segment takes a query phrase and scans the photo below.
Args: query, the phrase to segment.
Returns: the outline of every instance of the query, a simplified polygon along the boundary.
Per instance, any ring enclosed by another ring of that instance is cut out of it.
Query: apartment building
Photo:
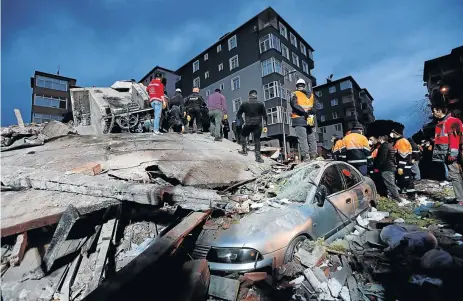
[[[138,83],[142,83],[146,86],[148,86],[151,81],[154,77],[155,73],[159,71],[166,80],[166,85],[165,89],[167,93],[167,95],[171,97],[175,92],[175,89],[179,86],[179,82],[181,78],[179,75],[175,74],[175,72],[166,68],[159,66],[155,66],[152,70],[145,75]]]
[[[295,133],[290,124],[290,115],[289,99],[291,92],[295,90],[295,83],[298,78],[303,78],[309,86],[316,85],[316,80],[310,72],[314,68],[313,49],[276,11],[269,7],[234,30],[221,37],[218,41],[207,48],[174,72],[181,77],[179,84],[185,96],[194,87],[200,87],[200,93],[205,99],[219,87],[227,100],[230,121],[234,120],[238,109],[241,103],[247,100],[249,91],[253,89],[257,90],[259,100],[264,102],[267,109],[268,121],[268,133],[263,135],[263,140],[275,140],[282,146],[283,131],[286,135],[289,146],[294,146],[296,139]],[[230,139],[235,138],[231,132]]]
[[[32,96],[31,109],[31,121],[37,123],[47,122],[51,120],[55,120],[62,121],[64,117],[72,112],[70,93],[70,88],[75,87],[76,83],[76,79],[65,77],[56,74],[52,74],[36,71],[31,79]]]
[[[332,148],[331,137],[335,134],[341,138],[354,124],[359,123],[366,127],[375,120],[373,105],[373,98],[366,88],[361,88],[352,76],[349,76],[335,80],[327,79],[326,83],[313,88],[315,94],[318,101],[318,114],[317,118],[318,124],[319,142],[326,148]]]

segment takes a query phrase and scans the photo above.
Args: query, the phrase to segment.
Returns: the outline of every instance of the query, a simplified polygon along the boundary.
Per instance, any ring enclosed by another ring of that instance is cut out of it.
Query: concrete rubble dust
[[[73,126],[54,121],[44,125],[2,129],[2,246],[1,250],[2,300],[110,300],[144,299],[154,291],[168,295],[170,300],[449,300],[459,289],[457,282],[462,271],[463,245],[461,230],[461,210],[445,203],[453,194],[450,184],[424,180],[415,185],[420,194],[415,202],[400,204],[387,199],[377,199],[376,208],[356,218],[355,225],[350,232],[325,240],[304,240],[298,246],[292,259],[273,270],[260,270],[244,272],[215,273],[210,270],[205,259],[194,259],[195,242],[205,229],[215,236],[237,224],[243,224],[249,233],[264,230],[246,218],[251,214],[303,205],[306,193],[313,184],[307,182],[314,169],[277,164],[266,157],[264,165],[236,154],[239,146],[230,142],[213,143],[212,138],[198,135],[153,137],[143,133],[125,133],[106,135],[79,135]],[[277,216],[268,222],[267,233],[294,228],[303,216],[293,213]]]

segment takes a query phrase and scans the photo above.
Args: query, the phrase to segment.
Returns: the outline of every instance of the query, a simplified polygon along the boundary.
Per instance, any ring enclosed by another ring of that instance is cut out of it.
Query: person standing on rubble
[[[414,177],[414,180],[417,181],[421,180],[421,174],[419,166],[419,162],[421,158],[421,152],[419,147],[414,141],[412,138],[408,138],[408,140],[410,143],[412,147],[412,173]]]
[[[199,95],[199,88],[195,87],[192,94],[187,97],[184,102],[186,107],[187,116],[189,131],[192,134],[194,131],[194,125],[196,121],[196,133],[201,135],[202,131],[201,114],[201,109],[205,104],[205,102],[201,95]]]
[[[222,121],[222,127],[223,137],[228,140],[228,134],[230,130],[229,122],[228,120],[228,116],[226,115],[224,115],[224,119]]]
[[[183,125],[183,119],[186,115],[184,104],[184,97],[183,97],[181,89],[177,88],[174,95],[170,101],[169,104],[169,125],[174,131],[175,132],[180,132],[181,133]],[[181,124],[180,128],[179,129],[179,124]]]
[[[434,104],[432,108],[434,117],[438,119],[438,122],[435,129],[435,139],[432,159],[436,162],[443,162],[448,170],[448,178],[452,183],[456,199],[459,205],[463,205],[463,173],[462,168],[463,156],[462,152],[463,148],[463,141],[462,137],[463,131],[463,127],[462,123],[458,118],[452,117],[444,103],[440,104]]]
[[[386,191],[392,198],[398,202],[402,202],[400,196],[395,180],[396,167],[395,156],[396,156],[395,151],[393,147],[388,141],[388,136],[379,136],[377,140],[374,136],[373,139],[376,145],[376,153],[373,160],[373,169],[374,173],[380,175],[383,183],[383,185],[378,185],[385,187]]]
[[[317,157],[317,145],[315,123],[316,117],[316,110],[314,106],[314,96],[312,92],[307,90],[306,83],[303,79],[298,79],[296,83],[296,91],[291,94],[290,104],[292,109],[292,113],[291,117],[293,126],[295,129],[298,141],[301,151],[301,161],[306,162]]]
[[[222,120],[227,118],[227,108],[226,101],[225,97],[221,94],[221,90],[216,88],[215,92],[210,95],[207,100],[207,106],[209,110],[210,124],[210,130],[211,134],[215,139],[215,141],[222,141],[221,134]]]
[[[265,105],[257,99],[257,91],[252,89],[249,93],[249,101],[245,102],[241,104],[238,111],[236,115],[238,119],[243,126],[241,135],[242,149],[239,153],[246,155],[248,154],[247,147],[247,141],[246,137],[248,137],[250,133],[253,133],[253,139],[255,147],[255,154],[256,162],[260,163],[264,162],[261,156],[260,149],[261,147],[260,142],[261,132],[267,133],[267,115]],[[242,114],[245,113],[245,119],[243,120]],[[262,121],[264,121],[264,127],[262,127]]]
[[[404,127],[401,125],[395,127],[390,134],[390,136],[394,142],[394,149],[396,153],[397,171],[397,179],[398,185],[402,192],[402,193],[406,193],[408,198],[412,200],[416,199],[415,193],[414,182],[412,172],[412,147],[410,143],[407,139],[403,137],[403,133]]]
[[[164,101],[164,85],[162,82],[162,75],[159,71],[155,73],[155,78],[151,81],[146,89],[149,95],[150,104],[154,111],[153,132],[154,135],[161,135],[160,130],[159,132],[161,115]]]
[[[345,161],[353,166],[358,170],[365,176],[368,174],[368,166],[371,166],[372,160],[369,142],[367,138],[363,134],[363,128],[361,124],[356,124],[342,140],[341,154],[342,158],[345,158]]]

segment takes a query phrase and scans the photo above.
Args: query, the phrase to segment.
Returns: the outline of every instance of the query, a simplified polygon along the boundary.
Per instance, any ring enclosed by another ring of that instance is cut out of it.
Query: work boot
[[[222,138],[218,137],[213,140],[215,141],[222,141]]]
[[[247,156],[248,154],[248,152],[246,144],[243,144],[242,146],[242,150],[237,152],[241,153],[240,154]]]
[[[256,162],[260,163],[264,163],[264,161],[261,157],[260,152],[256,152],[255,154]]]

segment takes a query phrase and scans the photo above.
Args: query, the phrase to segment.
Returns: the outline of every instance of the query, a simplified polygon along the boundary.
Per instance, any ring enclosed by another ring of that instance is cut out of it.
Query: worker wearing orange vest
[[[402,192],[407,194],[408,198],[414,200],[415,198],[415,194],[414,181],[412,171],[412,147],[410,143],[407,139],[403,137],[403,127],[398,127],[393,129],[390,136],[394,141],[393,147],[396,153],[397,173],[397,183]]]
[[[334,135],[333,136],[331,140],[333,144],[332,151],[334,161],[335,160],[345,161],[345,157],[341,154],[342,144],[342,139],[337,137],[338,136]]]
[[[315,123],[316,119],[314,103],[314,96],[312,92],[307,90],[306,83],[303,79],[297,79],[296,86],[297,90],[293,92],[290,101],[292,112],[291,118],[293,127],[295,128],[296,133],[301,152],[301,157],[302,161],[309,161],[317,157],[317,144]]]
[[[343,139],[341,153],[343,156],[345,154],[346,162],[352,165],[356,168],[365,176],[368,174],[368,166],[370,166],[372,162],[370,147],[368,140],[363,134],[363,127],[360,125],[355,125],[350,132],[350,134],[346,135]]]

